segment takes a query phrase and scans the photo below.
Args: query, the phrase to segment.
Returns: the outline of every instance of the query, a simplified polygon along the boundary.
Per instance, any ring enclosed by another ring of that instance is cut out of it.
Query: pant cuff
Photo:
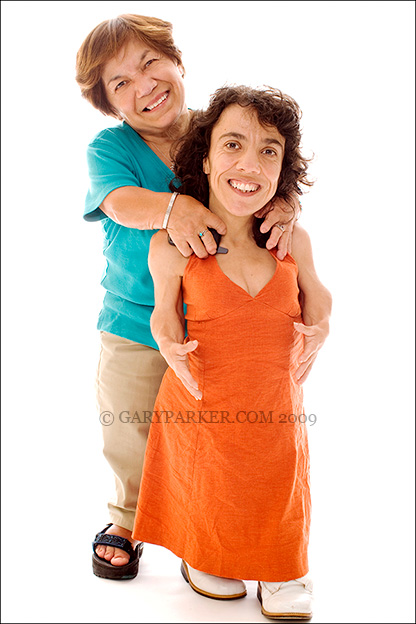
[[[110,512],[109,516],[110,518],[110,522],[114,524],[122,527],[129,531],[133,531],[135,515],[135,512],[124,510],[114,510],[109,506]]]

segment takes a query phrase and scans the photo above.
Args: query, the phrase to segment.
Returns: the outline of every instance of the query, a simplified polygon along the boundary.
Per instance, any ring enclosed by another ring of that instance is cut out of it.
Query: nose
[[[237,164],[237,168],[239,171],[243,171],[247,173],[260,173],[260,165],[258,156],[256,150],[252,149],[247,149],[241,152],[240,151],[239,159]]]
[[[140,75],[135,78],[134,84],[136,97],[139,98],[145,97],[150,95],[157,86],[157,81],[152,78],[153,77]]]

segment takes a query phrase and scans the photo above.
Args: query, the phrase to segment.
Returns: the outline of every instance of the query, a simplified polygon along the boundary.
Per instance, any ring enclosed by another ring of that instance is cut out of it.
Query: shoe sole
[[[231,595],[226,595],[212,594],[201,589],[194,585],[191,580],[188,574],[187,570],[183,561],[182,560],[181,567],[181,571],[182,575],[185,580],[195,592],[201,595],[212,599],[221,600],[234,600],[242,598],[247,595],[246,589],[243,593]]]
[[[287,612],[283,613],[271,613],[267,611],[263,608],[261,590],[258,585],[257,592],[257,597],[261,605],[261,610],[263,615],[271,619],[276,620],[287,620],[308,621],[312,619],[313,614],[311,613],[308,614],[302,613]]]

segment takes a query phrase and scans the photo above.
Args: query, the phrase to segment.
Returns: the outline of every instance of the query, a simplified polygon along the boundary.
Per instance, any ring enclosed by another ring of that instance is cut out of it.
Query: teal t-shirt
[[[98,329],[102,330],[154,348],[158,348],[151,334],[150,327],[150,318],[154,305],[153,283],[148,267],[148,256],[150,240],[155,230],[140,230],[119,225],[105,215],[99,207],[106,196],[115,189],[126,186],[142,187],[157,192],[170,192],[169,184],[173,177],[173,173],[157,156],[131,127],[124,122],[120,125],[100,131],[90,143],[87,150],[87,159],[90,181],[90,185],[85,202],[84,219],[88,221],[101,221],[104,238],[103,251],[106,263],[101,283],[106,291],[98,320]]]

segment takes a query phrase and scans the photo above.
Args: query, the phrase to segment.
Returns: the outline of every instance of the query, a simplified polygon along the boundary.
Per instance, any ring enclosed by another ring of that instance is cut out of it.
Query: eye
[[[144,67],[145,69],[149,67],[152,63],[155,63],[153,62],[160,60],[157,58],[151,58],[153,59],[150,59],[145,63]]]
[[[122,81],[116,85],[115,90],[116,91],[122,87],[126,84],[126,81]]]
[[[239,148],[239,144],[233,141],[230,141],[225,144],[227,148],[232,149],[230,150],[235,150]]]
[[[263,152],[264,154],[273,156],[277,155],[277,151],[272,148],[266,148]]]

